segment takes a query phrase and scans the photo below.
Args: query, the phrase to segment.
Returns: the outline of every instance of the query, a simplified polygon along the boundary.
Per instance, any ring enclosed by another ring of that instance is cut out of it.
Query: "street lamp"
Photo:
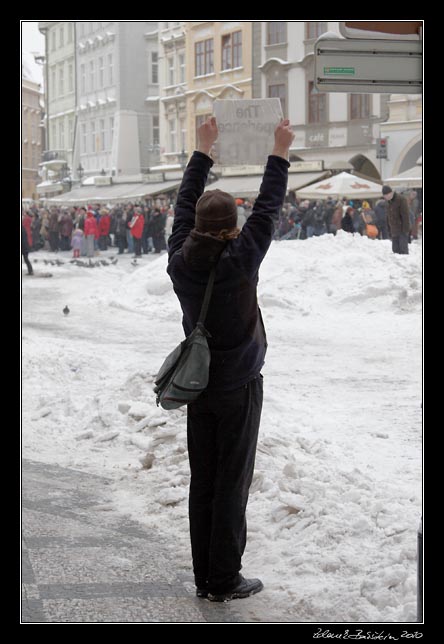
[[[188,156],[186,152],[185,152],[183,148],[182,150],[178,155],[178,160],[182,170],[185,170]]]
[[[77,173],[79,177],[80,185],[82,182],[82,178],[84,173],[84,169],[80,163],[77,169]]]

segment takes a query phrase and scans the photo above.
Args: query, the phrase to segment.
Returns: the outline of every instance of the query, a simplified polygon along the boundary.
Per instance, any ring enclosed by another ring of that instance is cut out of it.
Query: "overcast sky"
[[[31,52],[37,52],[43,54],[44,52],[44,38],[42,34],[38,31],[38,22],[34,21],[22,21],[21,25],[22,29],[22,49]]]

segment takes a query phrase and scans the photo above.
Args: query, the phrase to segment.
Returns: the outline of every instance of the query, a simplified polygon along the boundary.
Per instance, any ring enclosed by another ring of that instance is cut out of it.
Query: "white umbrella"
[[[409,188],[422,188],[422,168],[416,164],[416,166],[394,176],[386,179],[385,183],[389,185],[404,187]]]
[[[350,199],[355,198],[360,199],[382,197],[382,186],[372,181],[354,175],[346,172],[341,173],[314,183],[296,192],[298,198],[309,199],[325,199],[330,196],[335,196],[339,198],[346,197]]]

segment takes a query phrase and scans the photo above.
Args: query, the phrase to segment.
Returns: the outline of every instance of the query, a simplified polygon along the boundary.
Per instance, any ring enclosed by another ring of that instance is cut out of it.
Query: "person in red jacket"
[[[100,250],[107,250],[108,244],[108,239],[110,227],[111,219],[107,209],[100,209],[100,218],[98,226],[99,234],[99,240],[98,242]]]
[[[137,206],[134,211],[134,216],[128,224],[129,229],[130,227],[131,234],[134,240],[135,256],[139,258],[142,254],[142,237],[144,225],[144,218],[141,209]]]
[[[26,212],[24,216],[23,218],[22,216],[22,223],[26,231],[27,237],[28,246],[28,250],[32,250],[33,244],[31,226],[33,219],[32,215],[28,212]]]
[[[84,224],[84,232],[86,240],[87,256],[92,258],[94,255],[94,240],[99,238],[99,233],[94,213],[88,209],[86,218]]]

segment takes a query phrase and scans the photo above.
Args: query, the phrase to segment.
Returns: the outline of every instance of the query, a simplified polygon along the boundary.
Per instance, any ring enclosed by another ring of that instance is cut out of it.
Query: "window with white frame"
[[[168,121],[169,125],[169,136],[170,152],[174,152],[177,150],[176,143],[176,123],[175,119],[172,119]]]
[[[158,53],[156,52],[151,52],[151,82],[156,85],[159,81],[158,76]]]
[[[54,29],[51,34],[51,51],[55,51],[56,49],[56,30]]]
[[[98,61],[99,69],[99,88],[103,88],[104,86],[104,59],[103,57],[99,57]]]
[[[168,60],[168,83],[169,85],[173,85],[175,81],[174,66],[174,57],[169,57]]]
[[[184,53],[180,53],[178,57],[179,61],[179,75],[180,73],[179,80],[180,83],[185,83],[185,75],[186,71],[185,64],[185,55]]]
[[[80,69],[81,92],[83,95],[86,94],[86,68],[85,64],[81,64]]]
[[[56,124],[54,121],[51,125],[51,140],[49,145],[50,149],[57,149],[56,130]]]
[[[228,34],[222,36],[222,70],[231,69],[242,65],[242,31],[239,31]]]
[[[182,150],[186,150],[186,120],[184,119],[180,119],[180,149]]]
[[[109,54],[108,55],[108,77],[109,85],[113,85],[114,84],[113,73],[113,54],[111,53]]]
[[[54,99],[57,95],[56,78],[56,66],[54,65],[51,69],[51,86]]]
[[[160,141],[159,117],[160,116],[154,115],[153,115],[152,122],[152,141],[153,145],[159,145]]]
[[[62,63],[59,67],[59,96],[63,96],[64,94],[64,64]]]
[[[67,25],[67,42],[70,43],[72,42],[73,38],[73,24],[72,22],[68,22]]]
[[[64,46],[64,25],[62,24],[59,31],[59,46],[62,47]]]
[[[81,126],[81,152],[83,153],[87,153],[87,128],[86,123],[82,123]]]
[[[114,117],[110,117],[109,120],[110,127],[109,148],[113,147],[112,146],[114,131]]]
[[[60,150],[64,150],[65,146],[65,135],[64,120],[62,117],[59,121],[59,148]]]
[[[94,120],[93,119],[90,123],[90,152],[95,153],[96,151],[96,124]]]
[[[69,63],[68,64],[68,92],[73,92],[74,90],[74,70],[73,63],[71,62]]]
[[[106,149],[105,144],[105,119],[100,119],[99,124],[100,129],[99,132],[100,147],[100,151],[104,151]]]
[[[287,38],[286,34],[287,24],[285,21],[269,21],[267,24],[267,44],[270,45],[276,44],[285,43]]]
[[[95,81],[94,77],[95,73],[95,62],[94,60],[90,60],[89,65],[89,91],[94,91],[95,87]]]
[[[73,117],[69,117],[68,122],[68,149],[73,149],[74,145],[74,140],[73,142],[74,134],[74,121]]]

